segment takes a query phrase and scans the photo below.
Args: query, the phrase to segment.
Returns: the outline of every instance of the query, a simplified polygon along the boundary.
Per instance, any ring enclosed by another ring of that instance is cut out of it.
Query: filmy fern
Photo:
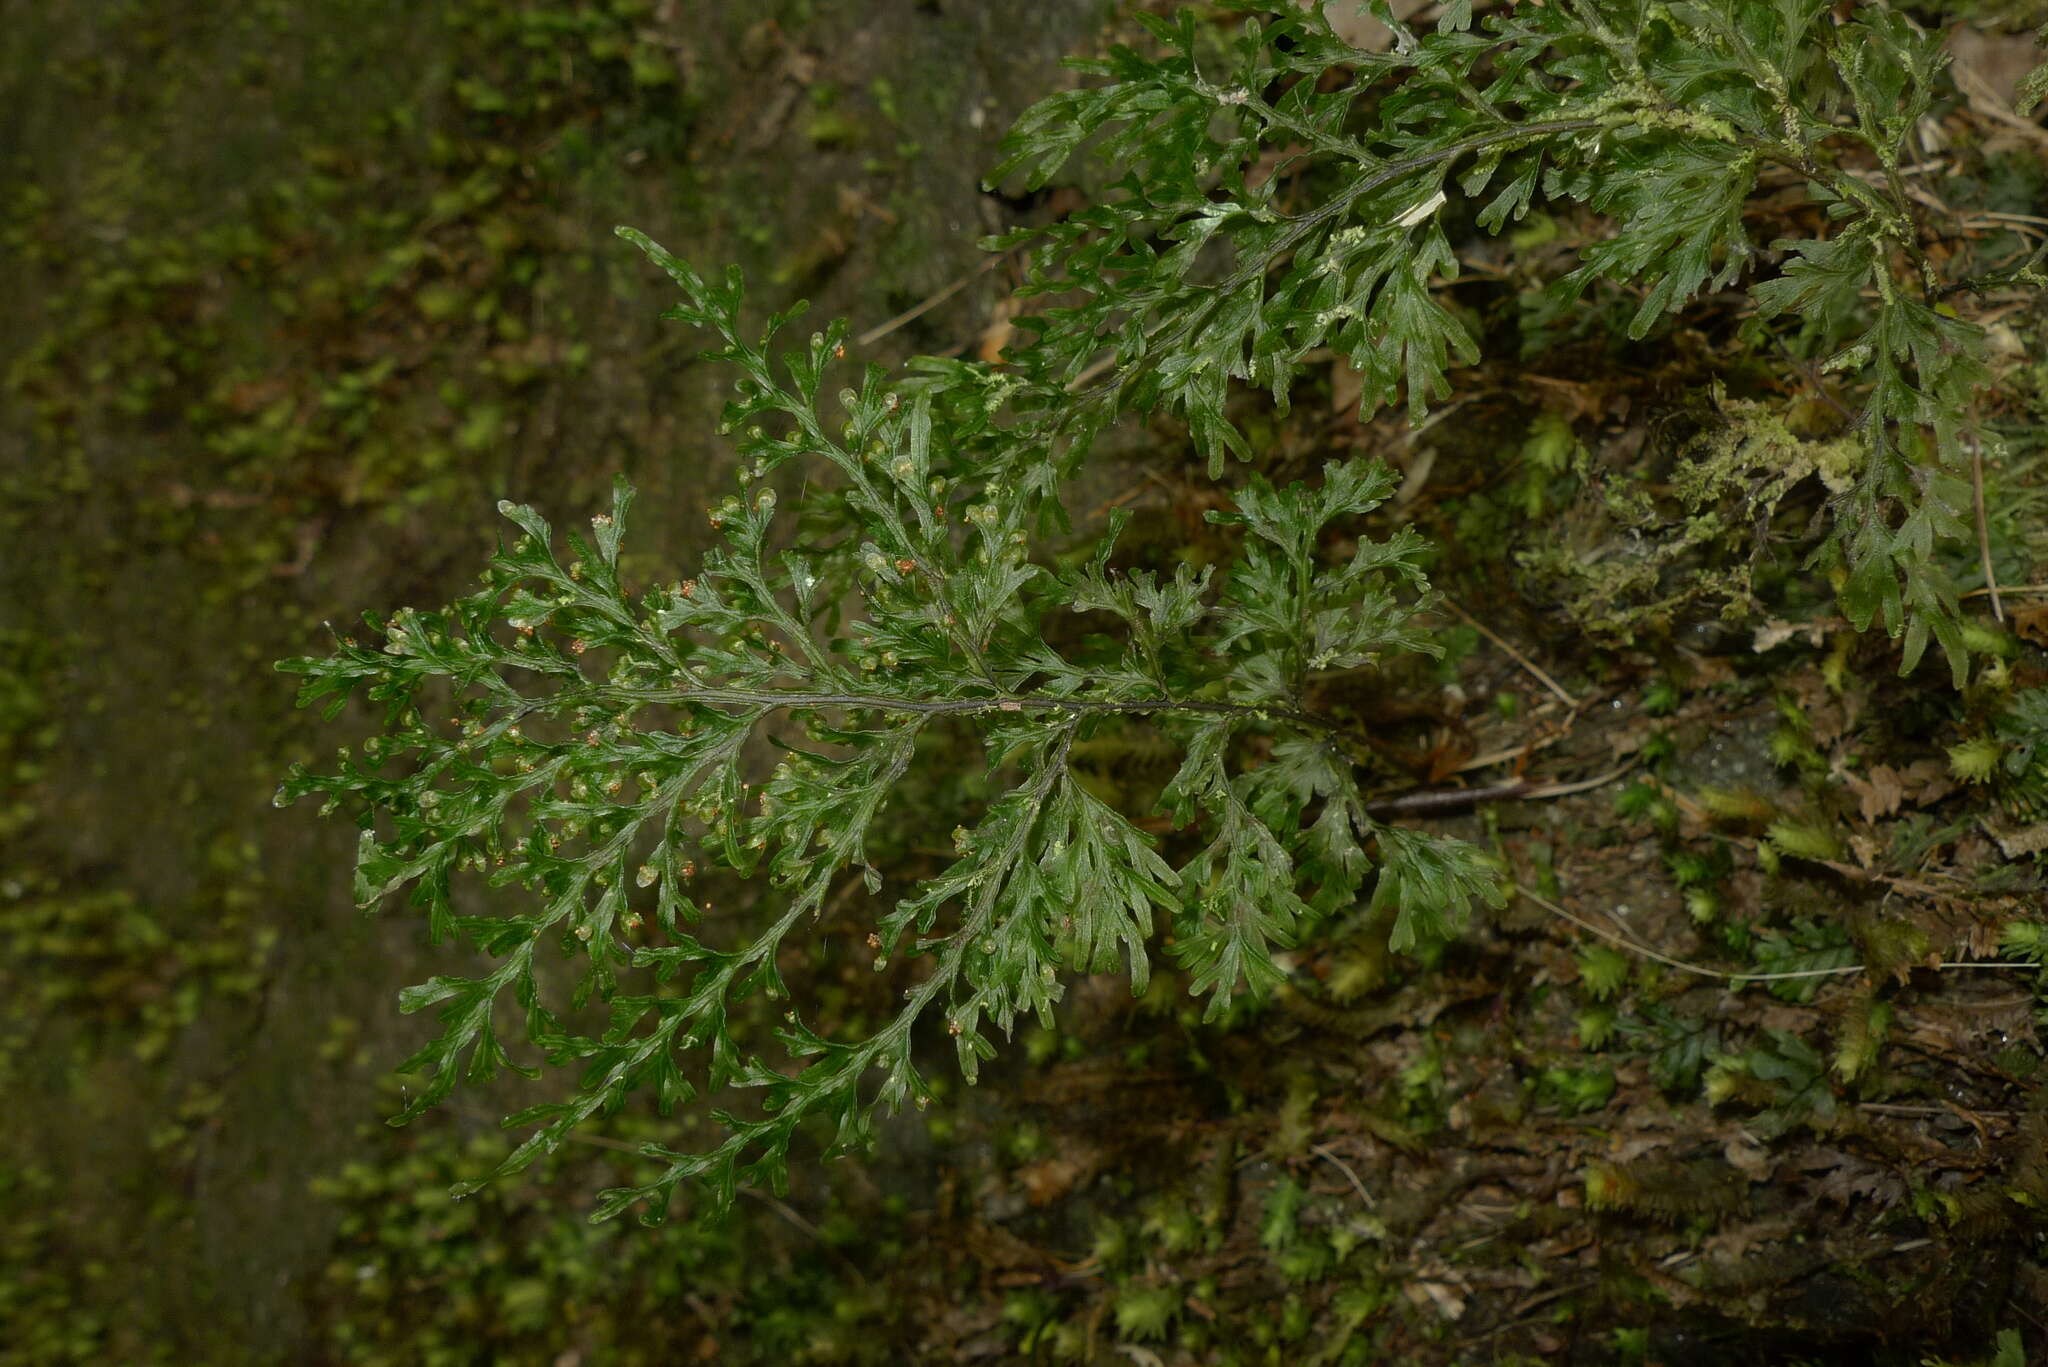
[[[1282,407],[1305,359],[1331,347],[1361,372],[1367,412],[1405,395],[1413,417],[1448,391],[1448,368],[1478,358],[1478,338],[1436,291],[1459,273],[1448,221],[1499,233],[1540,201],[1582,201],[1614,223],[1552,291],[1565,304],[1604,281],[1634,295],[1626,332],[1639,339],[1702,292],[1741,284],[1789,349],[1862,392],[1853,420],[1865,455],[1819,558],[1843,569],[1842,606],[1860,631],[1878,620],[1902,641],[1907,671],[1937,637],[1960,681],[1965,664],[1953,586],[1934,555],[1965,532],[1967,405],[1983,379],[1979,331],[1940,302],[1971,282],[1943,280],[1921,245],[1938,232],[1903,180],[1947,59],[1936,36],[1882,5],[1858,5],[1845,21],[1830,0],[1566,0],[1498,7],[1475,26],[1470,3],[1445,4],[1434,32],[1417,34],[1374,5],[1395,36],[1390,52],[1358,53],[1309,14],[1250,21],[1228,52],[1206,58],[1193,14],[1146,22],[1165,51],[1156,59],[1125,50],[1079,66],[1107,83],[1048,98],[1022,117],[998,176],[1021,171],[1039,184],[1086,144],[1128,168],[1110,198],[1037,236],[1031,291],[1069,297],[1036,323],[1040,340],[1021,368],[1054,392],[1113,354],[1111,375],[1085,396],[1167,408],[1184,417],[1215,471],[1247,445],[1225,410],[1232,379],[1268,389]],[[1751,242],[1743,213],[1770,177],[1803,189],[1828,225],[1824,236]],[[1314,203],[1290,209],[1285,197],[1298,182],[1312,187]]]
[[[655,1218],[687,1178],[723,1206],[742,1181],[780,1187],[799,1127],[832,1126],[834,1153],[866,1148],[877,1113],[930,1096],[914,1050],[920,1021],[951,1035],[968,1078],[1022,1014],[1049,1015],[1067,973],[1125,968],[1138,990],[1161,943],[1216,1011],[1281,979],[1274,955],[1322,916],[1366,896],[1392,912],[1395,949],[1444,938],[1497,883],[1476,850],[1369,817],[1344,727],[1305,703],[1315,676],[1434,647],[1413,619],[1427,592],[1416,534],[1351,539],[1395,484],[1385,465],[1355,460],[1281,488],[1254,474],[1234,491],[1234,551],[1219,568],[1166,575],[1112,568],[1117,528],[1055,562],[1038,535],[1063,526],[1062,491],[1104,426],[1135,410],[1179,415],[1216,475],[1252,448],[1232,415],[1233,381],[1265,388],[1281,406],[1309,353],[1331,347],[1362,371],[1368,409],[1405,397],[1417,416],[1479,347],[1436,288],[1458,271],[1446,215],[1469,204],[1480,229],[1498,232],[1542,197],[1584,200],[1616,225],[1558,288],[1571,295],[1608,280],[1639,293],[1630,330],[1640,336],[1696,295],[1757,273],[1742,209],[1767,167],[1789,168],[1828,214],[1827,238],[1774,244],[1785,269],[1752,288],[1760,311],[1863,385],[1864,469],[1840,507],[1849,612],[1905,633],[1909,666],[1932,631],[1951,647],[1954,593],[1930,557],[1955,526],[1958,431],[1975,370],[1973,331],[1935,310],[1898,168],[1939,66],[1930,40],[1881,10],[1842,24],[1824,0],[1702,5],[1564,2],[1472,17],[1465,3],[1384,54],[1344,46],[1314,12],[1254,20],[1219,58],[1191,17],[1150,24],[1162,50],[1081,64],[1104,83],[1049,99],[1023,117],[1000,172],[1042,183],[1086,144],[1125,169],[1108,196],[1063,224],[996,244],[1032,246],[1029,292],[1059,297],[1005,366],[921,358],[899,376],[866,366],[827,417],[828,377],[845,355],[843,324],[773,355],[792,313],[746,336],[737,275],[713,282],[640,235],[623,230],[682,290],[674,317],[714,333],[739,376],[726,423],[740,454],[742,489],[710,514],[724,542],[689,580],[633,586],[619,568],[632,491],[562,544],[534,509],[502,505],[515,528],[474,592],[442,612],[400,611],[327,657],[286,662],[331,717],[358,694],[382,709],[382,732],[326,775],[293,770],[279,800],[318,794],[362,823],[356,895],[367,906],[408,888],[438,939],[459,939],[492,965],[407,990],[402,1009],[435,1011],[442,1032],[407,1064],[425,1077],[402,1122],[529,1052],[579,1075],[575,1090],[507,1120],[535,1130],[492,1176],[518,1170],[641,1092],[663,1112],[704,1095],[721,1130],[702,1146],[650,1145],[648,1180],[604,1195],[600,1217],[642,1202]],[[830,1039],[790,1008],[772,1043],[735,1028],[748,997],[786,997],[777,957],[854,884],[887,896],[866,940],[877,961],[923,959],[898,1013],[865,1039]],[[960,814],[949,865],[894,887],[868,849],[928,736],[962,726],[978,735],[997,795]],[[1177,832],[1163,841],[1076,778],[1073,747],[1111,727],[1146,727],[1180,755],[1158,807]],[[715,865],[769,884],[752,925],[702,917],[691,880]],[[800,536],[772,487],[789,464],[806,468]],[[457,910],[465,870],[511,892]],[[1308,208],[1283,206],[1283,181],[1316,190]],[[1843,170],[1853,147],[1879,174]]]
[[[1392,492],[1393,475],[1379,463],[1332,464],[1315,486],[1250,480],[1224,521],[1243,527],[1242,549],[1221,575],[1113,571],[1113,531],[1086,561],[1058,575],[1026,558],[1020,504],[973,478],[947,479],[989,410],[954,377],[893,387],[871,367],[836,436],[818,414],[819,391],[844,329],[835,325],[777,365],[739,333],[737,281],[715,286],[642,239],[686,293],[682,317],[718,331],[742,376],[736,423],[781,415],[783,431],[751,427],[741,441],[756,477],[799,457],[836,470],[854,531],[809,553],[773,550],[777,498],[770,487],[712,510],[725,543],[691,580],[633,591],[618,572],[632,491],[559,553],[550,527],[531,508],[503,507],[520,534],[495,557],[479,591],[442,612],[399,611],[370,642],[285,666],[306,677],[301,700],[338,710],[357,689],[384,708],[384,731],[330,776],[294,771],[279,798],[319,793],[365,814],[356,893],[366,906],[409,885],[438,937],[456,936],[497,961],[482,977],[441,976],[402,995],[403,1010],[437,1009],[443,1033],[407,1064],[427,1078],[402,1119],[515,1061],[498,1029],[502,997],[523,1016],[525,1040],[555,1065],[581,1068],[580,1091],[510,1118],[539,1128],[499,1169],[514,1172],[643,1088],[664,1111],[695,1095],[759,1089],[756,1115],[720,1114],[729,1135],[707,1151],[650,1150],[663,1166],[646,1185],[606,1194],[604,1214],[701,1176],[719,1204],[743,1181],[780,1184],[789,1140],[814,1115],[836,1124],[835,1152],[866,1147],[875,1111],[929,1096],[912,1051],[918,1021],[941,1015],[968,1078],[1022,1013],[1049,1019],[1063,972],[1125,968],[1142,991],[1157,917],[1211,1011],[1280,979],[1273,957],[1319,912],[1355,900],[1377,861],[1376,897],[1395,908],[1397,946],[1448,935],[1472,898],[1498,895],[1469,847],[1382,826],[1368,816],[1338,724],[1299,703],[1310,675],[1432,646],[1410,621],[1423,589],[1420,539],[1407,531],[1328,564],[1318,551],[1325,527],[1368,512]],[[957,829],[951,866],[905,890],[868,937],[879,965],[902,952],[930,960],[893,1021],[863,1041],[829,1040],[791,1010],[777,1033],[789,1070],[729,1027],[736,1000],[785,996],[776,960],[785,939],[851,880],[882,888],[865,846],[929,728],[948,720],[974,724],[1005,790]],[[1179,867],[1070,772],[1069,750],[1095,727],[1141,721],[1175,740],[1183,757],[1160,802],[1173,821],[1200,831]],[[690,881],[711,864],[767,876],[778,905],[730,945],[699,935]],[[464,868],[531,894],[529,910],[460,916],[451,891]],[[1124,633],[1110,646],[1061,654],[1056,617],[1106,614]],[[559,944],[581,965],[566,1005],[550,1000],[543,948]],[[605,1029],[580,1034],[571,1017],[594,997],[609,1005]],[[764,739],[784,751],[770,771],[746,778]]]

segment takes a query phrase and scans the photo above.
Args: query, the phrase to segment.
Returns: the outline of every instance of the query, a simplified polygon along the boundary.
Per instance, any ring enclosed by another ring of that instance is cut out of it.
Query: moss
[[[366,1364],[493,1361],[549,1363],[572,1351],[624,1364],[672,1362],[679,1351],[716,1356],[719,1361],[884,1363],[899,1360],[896,1333],[902,1312],[870,1288],[900,1253],[895,1221],[879,1210],[829,1219],[815,1234],[749,1232],[743,1224],[678,1221],[652,1231],[628,1224],[593,1226],[582,1216],[577,1183],[617,1179],[601,1152],[567,1153],[512,1191],[489,1189],[458,1203],[446,1195],[450,1182],[505,1153],[506,1138],[442,1127],[411,1134],[384,1133],[380,1154],[351,1162],[313,1184],[312,1195],[339,1212],[339,1232],[321,1289],[312,1297],[316,1339],[333,1359]],[[773,1279],[749,1274],[764,1238],[784,1269]],[[839,1251],[857,1227],[862,1264],[856,1267]]]
[[[1762,564],[1745,551],[1802,483],[1811,480],[1823,496],[1849,489],[1862,465],[1863,453],[1853,436],[1801,437],[1792,428],[1800,416],[1759,401],[1728,398],[1717,390],[1709,408],[1695,416],[1699,431],[1675,453],[1667,479],[1653,487],[1638,471],[1607,471],[1582,451],[1573,461],[1579,493],[1562,521],[1566,533],[1517,554],[1533,588],[1559,598],[1573,622],[1595,638],[1618,642],[1665,639],[1689,620],[1714,616],[1733,624],[1749,617],[1758,609]]]

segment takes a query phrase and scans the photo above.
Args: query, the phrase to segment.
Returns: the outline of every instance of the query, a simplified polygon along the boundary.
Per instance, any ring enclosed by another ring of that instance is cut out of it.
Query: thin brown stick
[[[955,295],[980,276],[992,270],[1006,259],[1005,254],[992,254],[973,270],[961,276],[909,309],[859,335],[855,340],[857,346],[866,347],[906,325]]]
[[[1461,606],[1446,595],[1438,600],[1458,617],[1507,654],[1569,708],[1577,708],[1580,704],[1559,683],[1517,648],[1466,612]]]
[[[1367,803],[1367,812],[1374,816],[1427,813],[1456,810],[1486,802],[1516,800],[1542,800],[1570,795],[1604,786],[1635,767],[1631,763],[1590,779],[1544,785],[1521,781],[1472,789],[1423,789],[1399,793]]]
[[[1069,382],[1066,387],[1069,392],[1076,392],[1083,388],[1090,382],[1116,365],[1116,357],[1113,352],[1096,360],[1086,367]]]
[[[1474,789],[1428,788],[1408,791],[1366,802],[1366,813],[1376,818],[1404,815],[1417,816],[1459,811],[1487,802],[1515,800],[1527,793],[1531,785],[1515,782]]]
[[[1948,1106],[1928,1106],[1887,1103],[1864,1102],[1858,1104],[1858,1109],[1876,1114],[1903,1117],[1945,1115],[1953,1113]],[[2007,1118],[2023,1114],[2018,1110],[1985,1110],[1976,1114],[2001,1118]]]
[[[1569,736],[1581,710],[1602,696],[1595,694],[1581,701],[1553,727],[1535,738],[1480,754],[1463,762],[1452,772],[1460,774],[1512,760],[1522,762],[1537,751],[1548,747]],[[1554,701],[1544,703],[1531,712],[1529,721],[1537,721],[1559,706]]]
[[[1836,968],[1763,972],[1734,972],[1716,969],[1674,958],[1586,919],[1518,883],[1513,883],[1513,890],[1545,910],[1624,949],[1672,968],[1705,978],[1740,983],[1842,976],[1867,972],[1868,965],[1859,964]],[[2035,965],[2000,961],[1956,961],[1931,965],[1937,970],[2032,970]]]
[[[1525,800],[1537,800],[1555,798],[1592,790],[1606,785],[1623,776],[1636,766],[1632,761],[1596,777],[1574,781],[1535,786],[1520,795]]]
[[[2048,1331],[2048,1324],[2024,1305],[2020,1303],[2016,1296],[2008,1296],[2005,1304],[2010,1306],[2038,1328]]]
[[[2001,623],[2005,620],[1991,555],[1984,490],[1981,442],[1972,439],[1970,443],[1972,463],[1972,490],[1981,569],[1991,603],[1994,619]]]
[[[1462,763],[1452,772],[1462,773],[1485,768],[1512,760],[1519,760],[1562,739],[1568,732],[1560,730],[1549,735],[1513,746],[1486,752]]]
[[[1334,1165],[1348,1180],[1368,1210],[1377,1206],[1374,1198],[1351,1167],[1347,1164],[1325,1143],[1312,1146],[1311,1151]]]

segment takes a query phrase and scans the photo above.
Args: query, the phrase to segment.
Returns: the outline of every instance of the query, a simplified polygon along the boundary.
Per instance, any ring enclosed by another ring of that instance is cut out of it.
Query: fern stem
[[[1612,115],[1537,122],[1468,138],[1451,145],[1380,163],[1376,170],[1368,171],[1322,204],[1287,221],[1289,226],[1269,250],[1208,291],[1209,298],[1200,306],[1168,317],[1145,334],[1145,355],[1160,354],[1159,342],[1171,323],[1179,323],[1174,339],[1179,342],[1198,333],[1219,303],[1267,272],[1275,261],[1295,247],[1320,226],[1349,212],[1359,199],[1411,173],[1503,145],[1596,130],[1611,125]],[[1109,381],[1076,397],[1093,403],[1118,392],[1132,376],[1120,368]]]
[[[1338,720],[1312,712],[1289,708],[1182,699],[1096,699],[1035,696],[982,698],[909,698],[846,692],[756,691],[708,687],[697,689],[604,689],[591,700],[608,697],[646,703],[697,703],[707,705],[799,709],[840,707],[931,716],[970,715],[1005,712],[1054,712],[1072,715],[1143,715],[1173,712],[1236,717],[1252,720],[1284,720],[1338,734],[1346,729]]]
[[[770,1156],[785,1149],[806,1115],[815,1106],[838,1095],[841,1083],[853,1083],[892,1052],[903,1052],[907,1035],[934,999],[957,982],[968,952],[990,925],[1010,873],[1026,849],[1054,785],[1066,771],[1066,761],[1077,723],[1069,723],[1029,786],[1026,811],[1019,816],[1007,842],[986,871],[976,903],[948,937],[931,973],[909,992],[904,1007],[889,1024],[830,1064],[828,1076],[809,1080],[809,1070],[797,1080],[813,1083],[796,1092],[765,1121],[739,1127],[710,1153],[691,1155],[653,1144],[642,1151],[670,1162],[669,1171],[649,1185],[616,1193],[634,1200],[664,1197],[680,1180],[709,1171],[731,1171],[750,1149],[764,1149]],[[790,908],[758,946],[785,934],[804,909],[801,902]],[[977,1007],[989,993],[983,988],[968,1004]]]

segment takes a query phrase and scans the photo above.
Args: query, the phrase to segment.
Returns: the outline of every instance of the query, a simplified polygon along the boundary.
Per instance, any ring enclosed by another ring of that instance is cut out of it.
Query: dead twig
[[[1598,1284],[1596,1278],[1547,1288],[1526,1299],[1508,1312],[1507,1321],[1483,1334],[1460,1341],[1459,1347],[1468,1349],[1518,1329],[1528,1328],[1545,1322],[1547,1317],[1533,1316],[1531,1312],[1559,1298],[1578,1293]]]
[[[1635,765],[1633,761],[1596,777],[1581,780],[1536,786],[1521,795],[1524,800],[1542,800],[1570,795],[1603,787],[1629,772]]]
[[[1864,1102],[1858,1104],[1858,1109],[1874,1114],[1901,1117],[1922,1117],[1953,1114],[1952,1105],[1914,1105],[1890,1103]],[[2006,1118],[2020,1115],[2024,1112],[2012,1110],[1986,1110],[1975,1113],[1979,1115]]]
[[[1413,790],[1370,801],[1366,805],[1366,812],[1375,818],[1402,815],[1421,815],[1457,811],[1486,802],[1518,799],[1528,795],[1535,785],[1518,781],[1481,788],[1467,789],[1430,788]]]
[[[1741,984],[1759,982],[1853,975],[1868,971],[1868,965],[1858,964],[1835,968],[1765,972],[1745,972],[1720,970],[1674,958],[1580,916],[1518,883],[1512,883],[1513,890],[1541,908],[1628,951],[1683,972],[1710,979]],[[1998,961],[1955,961],[1930,965],[1938,970],[2034,970],[2036,965]]]
[[[1994,620],[2001,623],[2005,620],[1992,560],[1985,500],[1981,442],[1971,437],[1970,442],[1973,501],[1981,571],[1985,580],[1985,588],[1990,598]]]
[[[1579,702],[1553,678],[1517,648],[1466,612],[1461,606],[1447,596],[1438,599],[1444,606],[1504,652],[1569,708],[1577,709]]]
[[[1008,258],[1005,254],[992,254],[973,270],[959,277],[919,303],[890,319],[862,333],[855,340],[857,346],[864,347],[869,346],[911,322],[955,295],[976,279],[994,269]]]
[[[1546,785],[1520,781],[1473,789],[1426,789],[1397,794],[1367,803],[1367,812],[1375,817],[1406,814],[1421,814],[1457,810],[1491,801],[1526,800],[1543,800],[1570,795],[1602,787],[1627,773],[1634,765],[1629,763],[1595,778]]]
[[[1463,773],[1512,760],[1520,764],[1537,751],[1553,745],[1570,734],[1584,708],[1599,700],[1602,695],[1594,694],[1579,702],[1555,725],[1536,738],[1483,753],[1461,763],[1452,773]],[[1535,721],[1559,706],[1554,702],[1545,702],[1530,714],[1530,720]]]
[[[1563,729],[1532,741],[1484,753],[1462,763],[1452,773],[1462,773],[1485,768],[1512,760],[1521,760],[1538,750],[1554,744],[1569,733]]]
[[[1348,1180],[1367,1209],[1372,1209],[1377,1205],[1375,1199],[1364,1185],[1353,1169],[1340,1158],[1328,1144],[1318,1144],[1311,1147],[1311,1152],[1325,1159],[1335,1166]]]
[[[1067,384],[1066,389],[1070,392],[1077,392],[1086,387],[1089,383],[1115,366],[1117,362],[1116,354],[1113,352],[1099,358],[1086,367]]]

